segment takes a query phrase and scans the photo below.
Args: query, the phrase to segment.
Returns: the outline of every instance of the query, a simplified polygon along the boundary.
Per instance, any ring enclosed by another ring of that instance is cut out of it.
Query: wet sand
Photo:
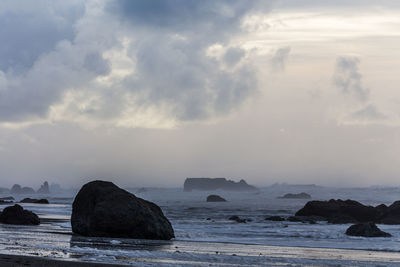
[[[48,258],[39,257],[31,256],[7,255],[0,254],[0,266],[5,267],[18,267],[22,266],[43,267],[49,266],[62,267],[76,266],[77,267],[93,267],[97,266],[102,267],[121,266],[125,266],[127,265],[106,264],[102,263],[88,262],[83,262],[71,261],[59,260]]]

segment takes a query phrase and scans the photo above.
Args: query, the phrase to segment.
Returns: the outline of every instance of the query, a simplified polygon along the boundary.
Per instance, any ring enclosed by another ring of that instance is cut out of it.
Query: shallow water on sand
[[[293,222],[274,222],[264,220],[267,215],[291,216],[309,200],[277,199],[277,197],[286,193],[308,192],[315,199],[327,200],[331,198],[354,199],[368,205],[389,204],[400,198],[400,189],[394,188],[335,189],[333,188],[280,186],[265,188],[258,192],[212,192],[220,195],[229,201],[224,203],[208,203],[204,201],[210,192],[184,192],[180,189],[152,189],[135,195],[159,204],[174,227],[176,238],[170,241],[154,241],[101,238],[86,238],[72,235],[69,221],[73,196],[62,198],[49,198],[51,205],[23,204],[24,207],[37,213],[43,223],[37,227],[23,226],[0,225],[0,253],[31,255],[64,259],[116,263],[140,263],[140,265],[206,265],[210,264],[223,265],[278,265],[295,264],[316,266],[330,264],[356,265],[363,266],[391,265],[398,266],[400,262],[400,235],[400,226],[378,225],[381,229],[392,234],[392,238],[374,238],[348,237],[344,233],[349,225],[331,225],[326,223],[308,224]],[[233,214],[252,221],[245,223],[238,223],[227,220]]]

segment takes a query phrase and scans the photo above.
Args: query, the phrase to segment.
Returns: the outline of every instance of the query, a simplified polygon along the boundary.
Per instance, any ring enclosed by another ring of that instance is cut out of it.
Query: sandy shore
[[[80,267],[93,267],[97,266],[101,267],[120,266],[127,266],[125,265],[108,264],[100,263],[83,262],[71,261],[59,260],[47,258],[31,256],[8,255],[4,254],[0,254],[0,266],[5,267],[11,267],[30,266],[37,267],[35,266],[42,267],[48,266],[65,267],[73,266]]]

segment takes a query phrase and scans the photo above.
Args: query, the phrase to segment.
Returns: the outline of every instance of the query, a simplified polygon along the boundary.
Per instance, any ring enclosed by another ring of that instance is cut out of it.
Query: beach
[[[400,188],[336,188],[312,186],[298,187],[265,187],[256,192],[231,192],[221,191],[213,192],[227,199],[227,202],[212,203],[205,201],[209,192],[199,191],[183,192],[182,188],[149,188],[144,192],[136,193],[136,189],[128,189],[139,197],[152,201],[161,207],[174,228],[176,237],[167,241],[117,238],[86,237],[73,234],[70,223],[71,207],[75,192],[64,195],[47,196],[51,204],[35,204],[23,203],[24,208],[36,212],[41,219],[41,224],[37,226],[0,225],[0,252],[4,257],[3,264],[11,264],[26,259],[32,262],[31,266],[38,266],[42,263],[60,266],[66,262],[79,263],[95,263],[146,266],[246,266],[256,265],[279,266],[285,265],[304,266],[396,266],[400,264],[400,225],[378,225],[384,231],[390,233],[392,237],[371,238],[346,236],[345,231],[351,224],[330,224],[321,220],[313,224],[300,222],[264,220],[269,216],[290,217],[309,200],[305,199],[283,199],[277,198],[287,192],[307,191],[313,199],[326,200],[331,198],[354,199],[368,205],[389,204],[396,200],[400,192]],[[229,219],[233,214],[245,219],[247,223],[238,223]],[[16,201],[25,196],[15,196]],[[24,258],[19,256],[27,256],[35,258]]]

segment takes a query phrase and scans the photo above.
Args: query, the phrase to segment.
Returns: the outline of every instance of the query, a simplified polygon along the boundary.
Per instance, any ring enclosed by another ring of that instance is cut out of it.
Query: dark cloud
[[[343,94],[349,94],[353,95],[362,101],[366,101],[369,97],[370,90],[362,85],[362,76],[359,71],[358,66],[360,62],[359,58],[350,56],[339,56],[336,61],[336,67],[334,75],[334,84],[340,89]]]
[[[155,105],[166,104],[172,108],[172,115],[180,120],[206,119],[213,116],[226,114],[238,106],[257,90],[255,74],[250,64],[243,64],[236,68],[227,70],[223,67],[227,60],[226,56],[221,60],[206,56],[205,47],[198,49],[197,44],[190,40],[184,40],[163,36],[153,38],[143,41],[136,51],[136,58],[137,64],[135,73],[125,80],[124,87],[144,97],[140,100],[145,105]],[[229,48],[227,53],[239,53],[239,55],[229,55],[231,63],[236,63],[244,55],[244,51],[239,48]]]
[[[74,23],[84,14],[84,5],[75,1],[61,1],[66,3],[64,4],[59,1],[48,1],[44,0],[34,1],[25,1],[25,0],[11,1],[5,0],[0,2],[0,38],[1,42],[0,49],[0,70],[4,72],[10,71],[19,73],[19,72],[28,70],[32,66],[39,56],[52,50],[59,41],[64,40],[72,40],[74,37]]]
[[[150,27],[165,31],[179,32],[196,36],[196,35],[203,36],[207,35],[206,41],[214,41],[230,34],[232,30],[237,31],[242,17],[253,8],[259,4],[259,0],[250,0],[246,1],[236,0],[223,0],[219,1],[207,0],[200,1],[196,0],[148,0],[144,1],[138,0],[122,0],[120,1],[112,1],[108,6],[108,10],[119,17],[131,22],[133,25],[138,26]],[[263,6],[269,5],[264,3]]]

